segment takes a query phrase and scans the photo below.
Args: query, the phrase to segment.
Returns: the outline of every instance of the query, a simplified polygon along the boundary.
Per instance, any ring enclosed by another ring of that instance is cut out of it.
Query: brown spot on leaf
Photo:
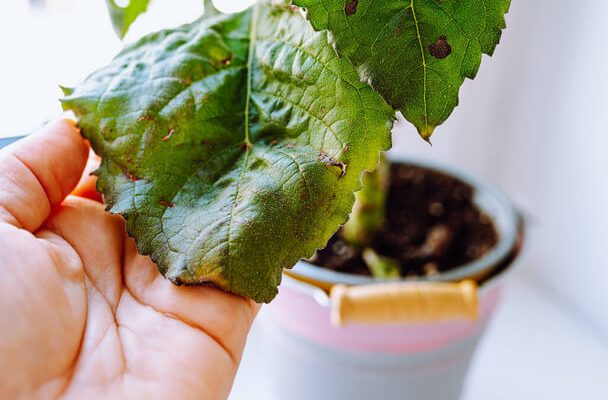
[[[129,171],[125,170],[124,171],[125,174],[132,183],[141,179],[130,173]]]
[[[147,114],[145,114],[141,116],[136,120],[139,121],[144,121],[151,122],[155,122],[155,119],[151,116]]]
[[[224,66],[228,66],[231,65],[233,56],[231,53],[229,56],[220,61],[220,64]]]
[[[356,13],[358,4],[358,0],[349,0],[345,5],[345,14],[348,16],[354,15]]]
[[[325,152],[321,152],[319,155],[319,160],[327,167],[336,167],[340,168],[341,174],[340,173],[340,178],[344,177],[346,173],[346,164],[334,160],[330,157]]]
[[[171,203],[165,200],[161,200],[160,203],[163,207],[168,208],[172,208],[176,205],[173,203]]]
[[[446,36],[439,36],[433,44],[429,45],[429,51],[431,55],[438,59],[443,59],[450,55],[452,51],[451,47],[447,40]]]
[[[294,13],[295,12],[297,12],[301,9],[298,6],[289,4],[281,4],[281,2],[276,2],[276,4],[273,4],[273,13],[274,15],[277,10],[283,10]],[[277,12],[276,15],[280,15]]]

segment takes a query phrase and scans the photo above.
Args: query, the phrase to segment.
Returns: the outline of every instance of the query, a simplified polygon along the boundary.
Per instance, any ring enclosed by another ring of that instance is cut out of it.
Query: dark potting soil
[[[391,168],[391,178],[386,209],[386,217],[383,230],[377,234],[371,246],[381,255],[393,258],[400,263],[401,276],[425,276],[452,269],[479,258],[494,246],[499,238],[492,220],[473,203],[474,189],[467,184],[455,178],[436,171],[406,164],[393,164]],[[339,230],[330,240],[326,248],[317,252],[310,261],[320,266],[338,271],[362,275],[371,275],[361,256],[361,249],[345,243]]]

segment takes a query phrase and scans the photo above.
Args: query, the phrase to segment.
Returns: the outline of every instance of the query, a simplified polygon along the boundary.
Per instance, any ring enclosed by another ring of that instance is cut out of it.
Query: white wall
[[[608,37],[608,3],[604,0],[570,2],[563,0],[514,0],[507,21],[509,26],[493,59],[485,57],[477,80],[465,82],[461,98],[461,105],[445,125],[437,129],[432,148],[416,139],[413,130],[404,123],[396,132],[397,152],[440,159],[468,168],[494,181],[505,190],[528,215],[530,231],[525,267],[531,269],[569,304],[564,311],[577,315],[608,340],[608,125],[608,52],[605,41]]]

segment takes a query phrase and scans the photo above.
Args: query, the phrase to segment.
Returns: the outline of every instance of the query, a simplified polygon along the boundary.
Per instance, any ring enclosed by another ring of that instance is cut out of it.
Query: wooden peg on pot
[[[422,323],[456,320],[476,320],[478,313],[477,284],[471,280],[466,280],[461,282],[406,282],[384,283],[357,286],[335,285],[332,289],[330,295],[331,318],[334,325],[339,326],[356,323],[365,324],[389,324]]]

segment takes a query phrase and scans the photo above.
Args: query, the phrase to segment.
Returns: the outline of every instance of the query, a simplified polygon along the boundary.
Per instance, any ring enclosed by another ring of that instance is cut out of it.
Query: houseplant
[[[444,121],[457,103],[458,88],[466,76],[474,77],[483,52],[491,53],[499,38],[509,1],[491,1],[480,11],[478,2],[422,2],[420,8],[398,2],[316,2],[300,0],[295,3],[307,7],[312,26],[323,31],[314,32],[298,9],[283,1],[263,1],[238,14],[220,14],[208,1],[206,14],[192,24],[152,34],[125,48],[108,66],[97,71],[75,89],[65,88],[64,108],[75,113],[82,131],[102,158],[98,187],[110,211],[125,216],[128,232],[136,238],[140,253],[150,255],[164,275],[178,284],[212,284],[259,301],[269,301],[275,296],[282,270],[316,251],[349,217],[362,172],[377,167],[379,152],[390,149],[390,132],[396,107],[412,122],[427,140],[435,126]],[[351,19],[356,35],[345,34],[337,15]],[[368,51],[357,42],[374,36]],[[409,69],[408,79],[395,79]],[[331,35],[341,58],[328,41]],[[134,19],[127,14],[125,25]]]
[[[241,13],[228,15],[217,12],[208,1],[205,14],[192,24],[152,34],[129,46],[106,67],[90,75],[77,89],[65,88],[64,108],[74,112],[84,135],[102,157],[98,186],[110,211],[125,216],[128,233],[135,237],[140,253],[151,256],[163,274],[177,284],[212,284],[263,303],[276,296],[283,269],[323,247],[332,234],[349,218],[363,171],[372,171],[378,166],[380,152],[390,149],[390,133],[396,109],[412,122],[426,141],[457,105],[458,91],[465,77],[474,77],[484,53],[491,54],[498,41],[510,1],[419,1],[295,0],[294,4],[305,8],[307,14],[287,1],[261,1]],[[370,240],[382,224],[382,216],[366,221],[371,209],[381,210],[384,197],[381,171],[364,178],[379,189],[360,191],[358,206],[344,232],[352,244],[368,250],[365,258],[371,270],[386,277],[397,276],[389,258],[375,252]],[[108,1],[113,19],[122,34],[138,14],[144,11],[148,1],[132,1],[126,9]]]
[[[521,221],[507,199],[490,185],[464,172],[438,164],[397,158],[393,160],[393,167],[401,168],[410,166],[447,175],[470,186],[475,191],[474,202],[497,229],[497,243],[481,256],[442,272],[424,273],[388,282],[356,271],[357,254],[339,258],[340,270],[321,267],[328,262],[326,253],[311,261],[301,260],[286,278],[275,301],[268,308],[256,339],[258,345],[264,346],[271,378],[267,383],[277,398],[304,399],[372,398],[457,399],[462,390],[467,371],[480,338],[500,301],[504,285],[505,274],[513,264],[520,250],[522,235]],[[356,308],[346,309],[336,302],[336,288],[346,284],[355,294]],[[431,291],[438,281],[455,291],[446,300]],[[396,209],[394,202],[403,199],[398,192],[391,190],[388,208]],[[422,289],[413,293],[423,296],[413,299],[402,295],[415,286]],[[460,299],[474,298],[474,306],[461,308]],[[447,214],[454,216],[453,201],[443,202]],[[342,315],[342,326],[337,326],[334,322],[336,312]],[[340,235],[335,235],[330,244],[340,244]],[[405,265],[416,263],[415,258],[410,258]],[[428,211],[416,210],[427,218]],[[444,215],[443,221],[449,221],[450,215]],[[473,311],[476,315],[467,315],[467,310]],[[418,223],[420,227],[434,227]],[[423,249],[425,244],[413,247]]]

